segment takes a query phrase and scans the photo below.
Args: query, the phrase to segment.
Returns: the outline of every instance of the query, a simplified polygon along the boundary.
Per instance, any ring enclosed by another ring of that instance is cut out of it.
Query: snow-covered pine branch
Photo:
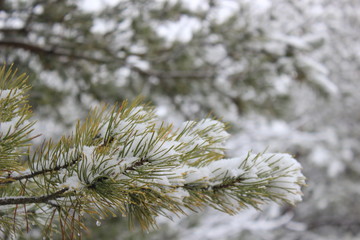
[[[22,80],[13,85],[10,80],[16,77],[2,67],[0,78],[1,130],[0,134],[1,144],[0,153],[1,165],[0,212],[3,217],[0,221],[0,229],[4,232],[16,230],[12,223],[18,224],[21,220],[43,226],[43,234],[49,236],[53,234],[52,229],[58,227],[63,235],[67,237],[80,236],[84,228],[83,223],[84,214],[100,217],[118,213],[129,218],[131,223],[138,222],[146,229],[156,225],[154,217],[171,213],[181,214],[186,209],[196,210],[205,206],[211,206],[221,211],[232,214],[250,206],[256,208],[269,201],[293,203],[301,200],[301,186],[305,183],[300,164],[288,154],[250,154],[229,159],[225,158],[224,142],[229,136],[223,123],[214,119],[185,122],[179,129],[158,120],[153,108],[138,101],[132,103],[124,102],[120,105],[99,107],[92,110],[84,122],[79,121],[73,133],[68,136],[63,136],[57,143],[47,139],[36,151],[21,151],[29,142],[29,134],[34,123],[27,120],[30,116],[25,93],[28,88]],[[21,154],[25,154],[27,161],[20,159]]]

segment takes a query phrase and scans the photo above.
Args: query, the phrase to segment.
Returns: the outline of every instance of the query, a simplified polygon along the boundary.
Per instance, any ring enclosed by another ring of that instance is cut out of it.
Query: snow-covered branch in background
[[[0,156],[2,160],[0,181],[1,187],[0,205],[13,205],[13,207],[1,208],[1,215],[9,217],[0,222],[1,231],[11,231],[13,222],[34,218],[39,225],[44,225],[44,236],[53,234],[51,229],[57,225],[62,229],[62,235],[82,234],[83,223],[82,216],[86,213],[95,217],[102,217],[120,212],[124,216],[128,216],[131,223],[138,222],[146,229],[155,225],[155,217],[172,213],[181,214],[187,209],[196,210],[209,206],[224,212],[232,214],[250,206],[257,208],[264,203],[273,201],[280,203],[286,202],[292,204],[301,200],[301,186],[305,184],[305,178],[301,172],[301,166],[294,158],[286,154],[249,154],[235,158],[226,159],[224,144],[229,135],[224,123],[210,118],[198,121],[187,121],[178,129],[159,120],[152,107],[143,104],[138,100],[132,103],[124,102],[120,105],[106,106],[93,109],[86,120],[77,124],[74,132],[68,136],[64,136],[57,142],[50,140],[44,141],[41,147],[34,151],[21,152],[27,159],[25,166],[21,157],[8,149],[18,149],[29,145],[30,140],[28,136],[32,129],[33,122],[25,123],[13,120],[18,116],[22,119],[29,119],[29,113],[25,95],[9,94],[20,89],[24,93],[27,88],[22,77],[19,86],[14,86],[11,82],[16,76],[2,67],[0,86],[2,126]],[[25,211],[17,215],[18,204],[24,204]],[[8,128],[8,121],[15,122]]]

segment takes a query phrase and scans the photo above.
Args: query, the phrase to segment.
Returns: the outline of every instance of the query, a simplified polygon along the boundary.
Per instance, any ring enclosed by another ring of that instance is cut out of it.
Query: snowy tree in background
[[[89,110],[103,101],[111,104],[127,99],[133,100],[140,94],[155,104],[158,117],[174,124],[174,129],[182,128],[182,121],[204,118],[209,112],[229,123],[227,130],[232,134],[225,147],[230,158],[246,155],[251,148],[254,152],[289,152],[298,159],[309,179],[305,195],[306,200],[295,208],[266,205],[261,211],[243,210],[240,215],[231,216],[207,209],[194,216],[178,219],[173,215],[173,223],[163,218],[156,218],[161,230],[145,236],[154,239],[188,239],[190,235],[203,239],[262,239],[275,240],[304,239],[329,240],[346,239],[359,240],[359,220],[358,181],[360,174],[359,153],[360,135],[358,110],[360,101],[358,91],[359,87],[359,0],[334,1],[330,0],[297,1],[293,0],[184,0],[58,1],[54,0],[38,1],[2,0],[0,4],[0,53],[6,62],[11,63],[30,74],[31,88],[29,98],[34,114],[32,118],[38,121],[35,135],[39,133],[58,139],[65,132],[69,133],[77,119],[84,119]],[[110,220],[100,228],[94,228],[94,239],[112,238],[130,239],[134,237],[124,227],[123,218]],[[43,138],[38,137],[32,141],[41,145]],[[141,234],[134,238],[141,240]]]
[[[159,121],[151,108],[138,102],[130,104],[123,102],[120,106],[97,108],[92,110],[86,120],[78,123],[73,133],[69,136],[64,136],[57,142],[46,140],[37,150],[25,149],[30,145],[31,135],[35,123],[31,121],[27,95],[28,88],[25,77],[2,67],[0,73],[0,94],[1,118],[0,129],[1,147],[0,151],[1,217],[1,226],[2,238],[17,238],[23,228],[28,232],[41,226],[41,234],[45,237],[52,237],[58,230],[66,240],[80,238],[87,230],[82,220],[87,214],[97,218],[96,225],[101,225],[100,218],[120,214],[129,218],[131,226],[136,222],[145,230],[155,225],[154,217],[171,213],[184,214],[184,209],[197,210],[207,205],[224,212],[232,214],[250,206],[257,208],[262,204],[271,201],[294,204],[301,199],[301,186],[305,184],[300,164],[288,154],[251,154],[229,159],[224,158],[224,142],[229,136],[223,123],[213,119],[186,122],[178,129]]]
[[[191,4],[187,1],[163,1],[157,0],[115,1],[92,7],[85,1],[34,1],[3,1],[1,5],[3,21],[0,30],[0,50],[6,61],[15,65],[31,74],[33,90],[30,101],[39,116],[46,116],[46,122],[51,117],[56,122],[62,122],[66,125],[89,110],[90,105],[103,101],[111,102],[132,99],[141,94],[167,110],[186,120],[195,117],[201,117],[211,112],[228,121],[236,122],[239,115],[267,108],[267,115],[281,115],[292,97],[290,90],[297,87],[295,83],[300,82],[310,85],[326,94],[332,94],[336,90],[326,78],[326,74],[313,57],[323,40],[321,34],[312,33],[300,34],[285,22],[287,18],[296,14],[296,7],[285,1],[279,1],[279,5],[286,7],[287,17],[280,18],[279,8],[261,4],[257,1],[195,1]],[[56,112],[49,107],[37,109],[38,105],[56,106]],[[69,107],[79,114],[67,114]]]

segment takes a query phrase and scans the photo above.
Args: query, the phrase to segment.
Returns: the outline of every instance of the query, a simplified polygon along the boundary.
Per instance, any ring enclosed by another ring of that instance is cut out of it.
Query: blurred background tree
[[[359,179],[360,165],[357,160],[360,131],[358,126],[359,98],[358,90],[359,48],[358,35],[360,3],[355,0],[345,0],[340,3],[329,0],[301,1],[285,0],[221,0],[167,0],[100,1],[42,0],[1,0],[0,5],[0,52],[6,62],[28,72],[32,81],[31,103],[43,132],[53,137],[66,130],[93,105],[99,102],[114,102],[142,95],[157,105],[159,115],[166,120],[178,122],[191,118],[201,118],[211,113],[233,124],[231,130],[235,135],[228,145],[238,150],[228,154],[233,155],[251,149],[262,151],[267,148],[273,151],[287,151],[301,160],[310,184],[304,202],[296,209],[271,206],[261,214],[250,211],[234,217],[220,217],[213,211],[182,220],[175,220],[175,225],[159,219],[161,230],[145,237],[182,239],[188,237],[190,233],[203,239],[218,239],[220,234],[225,239],[325,239],[358,238],[359,216],[358,189],[355,185]],[[131,239],[133,235],[121,228],[116,219],[113,238]]]

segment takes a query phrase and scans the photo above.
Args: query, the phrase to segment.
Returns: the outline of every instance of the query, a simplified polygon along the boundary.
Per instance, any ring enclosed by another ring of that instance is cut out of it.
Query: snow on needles
[[[186,184],[202,184],[210,188],[219,187],[224,183],[224,179],[232,179],[234,185],[248,185],[252,183],[260,184],[270,192],[280,196],[280,199],[292,204],[302,200],[301,186],[305,185],[305,178],[301,171],[301,165],[292,157],[288,154],[272,154],[269,153],[261,155],[251,154],[236,158],[226,159],[215,161],[204,167],[198,168],[190,167],[183,173]]]
[[[0,122],[0,136],[6,136],[12,134],[16,131],[17,128],[20,124],[22,120],[21,117],[17,116],[18,117],[14,117],[12,120],[4,122]]]
[[[248,154],[234,158],[224,158],[225,153],[224,142],[229,136],[224,123],[213,119],[205,119],[198,122],[192,121],[185,122],[178,130],[164,124],[154,124],[158,121],[152,111],[142,107],[138,107],[120,114],[111,113],[102,118],[97,136],[100,140],[100,144],[91,146],[84,145],[78,148],[76,153],[68,154],[74,157],[81,156],[73,169],[67,172],[63,168],[60,187],[67,187],[72,190],[80,190],[90,186],[95,187],[97,181],[109,180],[121,183],[124,188],[128,185],[149,189],[172,199],[180,205],[186,204],[191,198],[195,192],[203,194],[213,192],[212,198],[218,197],[225,204],[240,209],[244,207],[253,206],[273,200],[293,204],[302,199],[301,186],[305,185],[305,178],[301,172],[301,165],[291,156],[287,154]],[[245,201],[251,197],[256,199],[255,203]]]

